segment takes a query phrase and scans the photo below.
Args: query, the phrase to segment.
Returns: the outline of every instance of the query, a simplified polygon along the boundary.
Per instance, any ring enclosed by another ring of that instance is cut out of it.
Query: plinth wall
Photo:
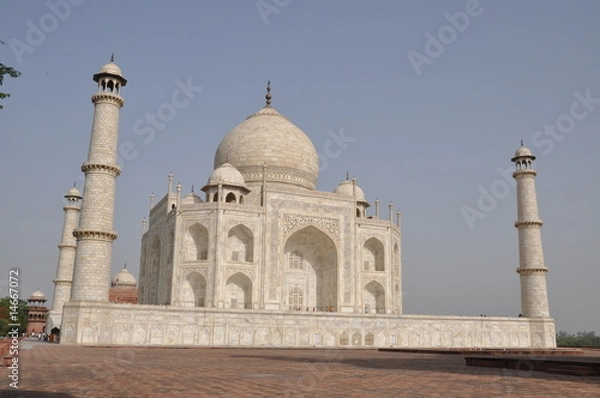
[[[332,313],[324,312],[287,312],[206,308],[193,308],[89,302],[69,302],[64,305],[61,344],[167,346],[196,345],[205,346],[331,347],[405,347],[438,348],[460,347],[467,348],[556,348],[554,320],[550,318],[531,319],[523,318],[442,316]]]

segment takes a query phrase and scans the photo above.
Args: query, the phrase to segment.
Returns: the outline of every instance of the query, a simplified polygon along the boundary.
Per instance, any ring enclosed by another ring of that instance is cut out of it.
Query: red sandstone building
[[[48,309],[45,305],[46,299],[45,295],[39,290],[36,290],[28,299],[29,306],[28,319],[28,325],[26,331],[27,336],[32,333],[38,334],[46,332],[46,322],[48,313]]]

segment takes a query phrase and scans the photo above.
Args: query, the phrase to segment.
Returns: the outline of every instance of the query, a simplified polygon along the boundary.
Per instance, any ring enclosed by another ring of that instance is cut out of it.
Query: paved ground
[[[171,397],[419,397],[600,397],[600,378],[557,375],[520,370],[465,367],[463,356],[389,352],[380,352],[373,350],[313,350],[174,348],[121,348],[64,346],[47,343],[23,342],[19,361],[20,381],[18,394],[8,386],[8,368],[1,368],[0,397]]]

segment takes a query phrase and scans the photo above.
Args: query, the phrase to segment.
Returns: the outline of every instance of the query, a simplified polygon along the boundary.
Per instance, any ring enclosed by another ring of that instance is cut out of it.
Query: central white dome
[[[317,153],[310,139],[303,131],[274,109],[268,105],[258,112],[250,116],[226,135],[219,145],[215,155],[214,164],[215,168],[225,163],[229,163],[239,170],[247,183],[263,182],[263,170],[266,165],[267,172],[266,180],[270,182],[289,184],[315,190],[318,178],[319,166]]]

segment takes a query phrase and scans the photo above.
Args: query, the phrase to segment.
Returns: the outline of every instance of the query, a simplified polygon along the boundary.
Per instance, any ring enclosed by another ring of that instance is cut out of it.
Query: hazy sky
[[[0,294],[5,295],[9,267],[20,269],[23,298],[39,287],[51,302],[63,217],[63,196],[76,180],[82,189],[80,166],[86,160],[93,114],[90,98],[97,88],[91,77],[113,54],[129,84],[121,91],[126,103],[121,112],[120,142],[130,145],[117,186],[113,275],[126,264],[138,276],[142,218],[148,214],[150,192],[162,198],[167,188],[167,176],[171,170],[187,194],[193,185],[203,187],[211,171],[216,147],[228,131],[263,106],[266,80],[272,79],[273,106],[306,132],[321,155],[320,190],[332,191],[348,171],[357,177],[371,204],[379,197],[385,217],[390,199],[402,214],[404,311],[411,314],[432,314],[517,316],[520,311],[515,193],[510,159],[522,138],[536,156],[537,188],[548,277],[550,309],[560,331],[600,330],[599,248],[600,140],[600,1],[348,1],[253,0],[237,1],[38,1],[4,0],[0,14],[0,62],[17,67],[23,76],[5,80],[2,90],[12,94],[0,112],[2,200]],[[190,87],[188,102],[180,108],[171,107],[172,95],[181,85]],[[163,115],[154,126],[147,121],[148,113]]]

